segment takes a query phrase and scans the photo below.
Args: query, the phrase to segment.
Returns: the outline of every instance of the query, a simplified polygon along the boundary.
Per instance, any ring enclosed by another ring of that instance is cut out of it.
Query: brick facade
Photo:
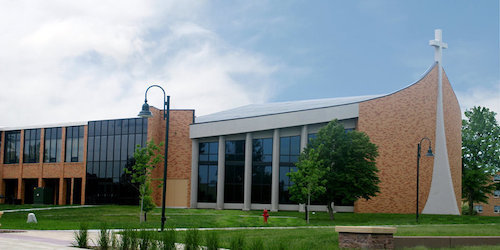
[[[416,157],[417,145],[423,136],[431,139],[434,147],[435,138],[438,77],[438,69],[435,65],[424,77],[414,84],[404,89],[387,96],[360,103],[359,107],[358,130],[367,133],[371,141],[379,146],[379,156],[377,160],[378,175],[381,181],[380,186],[380,194],[370,200],[358,200],[355,204],[355,212],[372,213],[414,213],[416,196]],[[461,191],[461,113],[457,99],[445,74],[443,74],[443,94],[445,129],[452,180],[458,206],[460,209]],[[420,161],[420,173],[419,212],[423,209],[429,193],[433,169],[433,157],[425,157],[425,152]],[[422,146],[425,151],[428,147],[427,141],[424,141]]]
[[[73,194],[75,178],[81,179],[82,186],[80,199],[81,204],[85,204],[85,199],[86,159],[87,137],[87,126],[84,126],[84,130],[83,157],[82,162],[64,162],[66,145],[66,127],[62,127],[61,150],[61,162],[53,163],[45,163],[43,157],[45,137],[45,128],[40,128],[40,142],[39,163],[23,163],[24,141],[24,137],[25,129],[19,129],[21,138],[20,143],[19,163],[13,164],[4,164],[5,140],[5,132],[1,133],[0,156],[0,194],[5,195],[6,180],[17,180],[16,199],[20,199],[23,204],[25,200],[25,183],[29,180],[36,180],[36,187],[46,187],[49,181],[58,183],[58,190],[53,191],[59,198],[53,202],[60,205],[69,204],[73,204]],[[70,200],[68,203],[66,200],[67,181],[69,181],[70,189]],[[5,203],[5,200],[0,201]]]
[[[169,131],[168,159],[167,172],[167,182],[172,181],[172,185],[167,184],[167,206],[184,207],[189,207],[190,194],[191,162],[191,140],[189,137],[189,125],[193,123],[194,114],[194,110],[170,110]],[[151,107],[151,111],[154,117],[148,119],[148,141],[152,140],[156,143],[165,142],[165,128],[166,124],[163,118],[163,111]],[[153,185],[153,197],[156,204],[161,206],[162,194],[162,189],[157,187],[162,183],[164,162],[162,160],[158,166],[152,171]],[[173,196],[178,196],[180,192],[183,197],[177,197],[175,202]],[[160,150],[164,153],[164,145]],[[186,188],[183,190],[183,185]]]

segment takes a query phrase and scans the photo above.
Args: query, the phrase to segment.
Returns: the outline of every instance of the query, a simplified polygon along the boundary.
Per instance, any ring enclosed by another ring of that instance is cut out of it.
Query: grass
[[[27,212],[19,212],[5,213],[0,220],[3,229],[78,229],[81,223],[86,223],[90,229],[99,229],[104,222],[110,228],[160,228],[160,212],[159,208],[148,214],[148,221],[142,224],[139,223],[139,206],[120,206],[111,205],[106,206],[34,211],[38,220],[38,224],[26,224]],[[308,226],[305,222],[303,213],[290,211],[270,212],[269,224],[264,224],[261,215],[263,211],[220,210],[202,209],[166,209],[167,219],[166,226],[178,228],[260,227],[273,227]],[[414,214],[367,214],[337,213],[335,221],[330,221],[327,212],[318,212],[311,216],[311,226],[360,225],[416,225]],[[442,224],[500,224],[500,217],[468,216],[425,215],[421,215],[419,225]],[[12,205],[0,205],[0,210],[12,209]]]

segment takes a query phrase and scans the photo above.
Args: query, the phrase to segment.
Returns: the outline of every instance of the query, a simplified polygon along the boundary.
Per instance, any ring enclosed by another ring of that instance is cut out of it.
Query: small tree
[[[141,217],[141,223],[143,217],[146,221],[147,212],[152,211],[155,206],[152,196],[151,179],[151,170],[161,161],[160,148],[161,144],[157,146],[153,141],[149,141],[145,147],[141,147],[138,145],[134,154],[135,164],[129,169],[125,168],[125,172],[131,176],[131,182],[139,185],[139,193],[141,212],[140,211]]]
[[[468,214],[473,214],[474,203],[488,203],[488,194],[490,194],[499,186],[492,182],[492,176],[500,170],[500,129],[495,117],[496,113],[484,107],[475,107],[470,110],[464,111],[467,118],[462,121],[462,197],[468,204]]]
[[[291,200],[301,203],[306,203],[306,219],[308,225],[309,223],[309,215],[311,199],[315,199],[326,191],[325,185],[327,180],[323,178],[328,169],[321,168],[322,161],[319,157],[319,149],[310,148],[307,154],[301,154],[299,162],[297,164],[297,171],[288,173],[289,178],[294,184],[289,189],[291,196]]]
[[[327,207],[332,221],[334,217],[332,202],[339,199],[343,202],[353,202],[360,198],[370,199],[370,197],[375,196],[379,191],[378,184],[380,181],[377,175],[378,170],[376,166],[375,160],[378,155],[377,146],[371,142],[365,133],[357,131],[346,131],[341,123],[336,120],[333,120],[319,131],[316,138],[310,141],[302,154],[297,164],[298,172],[305,171],[306,168],[316,168],[320,178],[315,179],[297,178],[294,185],[298,187],[291,189],[292,197],[300,198],[304,192],[307,193],[307,181],[316,182],[311,187],[318,186],[310,190],[319,190],[315,194],[324,193],[320,196],[319,200],[327,203]],[[320,191],[319,187],[324,188],[324,192]],[[296,202],[302,202],[299,198]]]

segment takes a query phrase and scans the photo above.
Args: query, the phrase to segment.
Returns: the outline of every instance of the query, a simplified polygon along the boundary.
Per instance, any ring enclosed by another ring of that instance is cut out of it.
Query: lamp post
[[[164,165],[163,177],[162,198],[162,205],[161,226],[161,230],[163,232],[166,219],[165,214],[166,192],[167,168],[168,143],[169,133],[169,122],[170,100],[170,96],[166,96],[165,90],[161,86],[157,85],[152,85],[147,88],[145,95],[145,101],[142,107],[142,109],[138,115],[139,116],[144,118],[148,118],[153,116],[149,109],[149,105],[147,103],[147,93],[150,88],[154,87],[158,87],[163,91],[164,97],[164,102],[163,119],[166,120],[165,142]]]
[[[435,156],[434,155],[432,151],[431,145],[431,141],[429,138],[425,137],[421,139],[422,140],[418,143],[417,160],[417,171],[416,190],[416,221],[418,224],[419,212],[419,165],[421,154],[421,145],[424,140],[427,140],[429,143],[429,147],[426,156],[431,157]]]

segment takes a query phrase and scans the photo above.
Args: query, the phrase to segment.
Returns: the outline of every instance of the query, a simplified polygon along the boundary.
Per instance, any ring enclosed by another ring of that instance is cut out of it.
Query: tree
[[[469,207],[468,213],[473,214],[474,203],[488,203],[488,195],[498,188],[498,184],[492,183],[492,176],[496,173],[500,171],[500,129],[495,117],[496,113],[484,107],[474,107],[470,110],[465,111],[465,115],[467,119],[462,120],[462,199],[468,203]]]
[[[322,178],[328,169],[318,168],[316,164],[321,164],[322,160],[319,157],[319,149],[311,148],[307,154],[301,154],[299,162],[297,164],[297,171],[288,173],[289,178],[294,184],[288,189],[291,195],[291,199],[299,203],[307,203],[306,212],[306,219],[308,225],[309,223],[309,216],[311,197],[314,199],[326,191],[325,184],[326,184],[326,180]]]
[[[378,171],[375,160],[378,155],[377,146],[370,142],[369,138],[365,133],[357,131],[346,131],[343,126],[337,120],[333,120],[319,131],[316,138],[310,141],[310,142],[303,152],[297,164],[297,172],[308,171],[307,168],[317,168],[322,177],[317,179],[315,185],[325,189],[322,195],[318,195],[318,201],[326,202],[330,217],[333,221],[334,217],[332,204],[336,199],[346,203],[355,201],[360,198],[369,199],[380,191],[378,185],[380,181],[377,175]],[[296,202],[302,202],[300,193],[308,193],[304,189],[307,185],[308,178],[295,178],[294,184],[296,187],[291,189],[292,196]],[[308,181],[315,181],[313,178]]]
[[[143,217],[145,222],[147,216],[147,212],[152,211],[155,206],[152,196],[151,179],[151,170],[161,161],[160,148],[161,144],[157,145],[152,141],[148,142],[146,147],[141,147],[138,145],[134,154],[135,162],[131,169],[125,168],[125,173],[131,176],[131,182],[139,185],[139,193],[141,212],[141,222]]]

